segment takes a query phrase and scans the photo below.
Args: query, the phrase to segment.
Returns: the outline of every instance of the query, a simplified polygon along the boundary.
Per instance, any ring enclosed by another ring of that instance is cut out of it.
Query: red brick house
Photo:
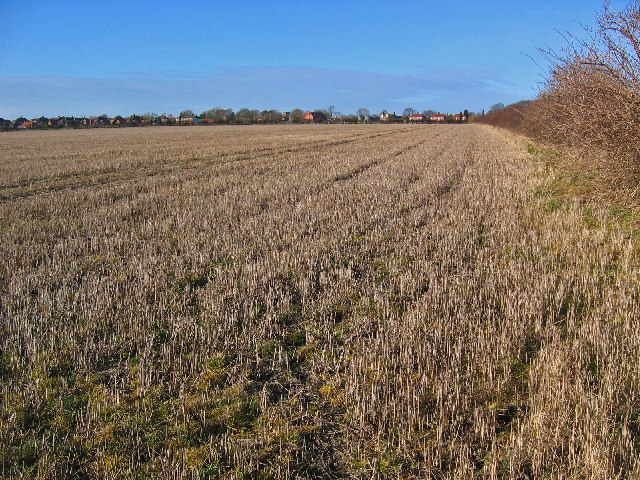
[[[431,115],[430,120],[436,122],[444,122],[446,118],[444,114],[438,113]]]
[[[325,114],[321,112],[311,112],[307,111],[302,117],[304,119],[311,122],[322,122],[327,120],[327,118]]]
[[[412,122],[421,122],[425,120],[425,119],[424,115],[417,113],[409,116],[409,121]]]

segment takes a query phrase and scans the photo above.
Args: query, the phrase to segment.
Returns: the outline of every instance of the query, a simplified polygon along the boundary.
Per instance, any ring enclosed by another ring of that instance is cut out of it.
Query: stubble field
[[[553,194],[557,179],[547,154],[495,130],[477,125],[181,127],[4,133],[0,138],[0,478],[630,478],[640,474],[640,295],[637,238],[617,212]]]

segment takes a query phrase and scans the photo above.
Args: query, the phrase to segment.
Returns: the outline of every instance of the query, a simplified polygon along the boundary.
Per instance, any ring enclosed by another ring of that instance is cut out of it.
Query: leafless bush
[[[484,115],[476,115],[471,118],[471,122],[485,124],[516,131],[520,131],[524,118],[528,115],[528,111],[531,101],[523,101],[516,103],[495,111],[492,111]]]
[[[632,197],[639,197],[638,182],[640,178],[640,3],[634,0],[623,10],[615,11],[607,3],[597,17],[597,29],[587,29],[588,39],[584,40],[567,35],[567,47],[560,53],[548,51],[544,52],[552,64],[551,73],[540,96],[524,118],[523,130],[530,135],[574,152],[583,165],[603,173],[610,187],[617,191],[624,191]]]

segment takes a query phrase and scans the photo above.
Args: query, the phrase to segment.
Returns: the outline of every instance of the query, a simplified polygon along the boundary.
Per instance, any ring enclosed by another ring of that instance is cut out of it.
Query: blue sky
[[[425,1],[406,0],[368,1],[143,1],[76,2],[40,1],[17,2],[0,0],[0,117],[117,114],[126,115],[151,111],[177,114],[188,107],[197,113],[213,107],[289,110],[293,108],[316,109],[333,105],[342,113],[353,113],[360,107],[401,112],[405,107],[453,112],[462,110],[481,111],[498,102],[508,103],[534,97],[543,73],[530,56],[542,63],[537,47],[560,48],[564,42],[557,31],[581,32],[580,24],[591,25],[601,0]],[[610,1],[613,8],[622,8],[627,1]]]

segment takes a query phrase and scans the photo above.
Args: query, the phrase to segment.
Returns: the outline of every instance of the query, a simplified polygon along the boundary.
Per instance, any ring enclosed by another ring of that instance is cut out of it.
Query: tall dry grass
[[[546,163],[497,131],[476,125],[390,126],[287,126],[240,129],[208,128],[51,132],[3,135],[0,164],[0,474],[1,478],[629,478],[640,475],[639,278],[637,246],[609,212],[553,197]]]

